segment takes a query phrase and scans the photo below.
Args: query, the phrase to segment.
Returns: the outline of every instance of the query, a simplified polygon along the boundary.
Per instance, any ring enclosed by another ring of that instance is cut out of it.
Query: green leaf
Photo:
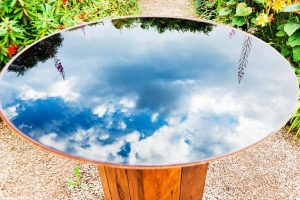
[[[288,5],[283,8],[282,8],[280,12],[299,12],[300,10],[300,4],[292,4]]]
[[[300,74],[300,68],[294,67],[294,70],[296,74]],[[300,113],[298,113],[298,114],[293,116],[293,117],[298,116],[300,115]],[[298,79],[299,79],[299,78],[298,77]]]
[[[247,4],[245,3],[239,3],[236,8],[236,16],[247,16],[251,14],[252,13],[252,9],[251,7],[247,7]]]
[[[11,31],[10,36],[11,40],[14,42],[16,42],[16,38],[14,33],[12,32]]]
[[[73,188],[75,188],[76,184],[76,183],[73,179],[69,178],[67,180],[67,186]]]
[[[299,62],[300,60],[300,46],[297,46],[293,48],[293,61],[295,62]]]
[[[282,24],[278,26],[277,29],[278,30],[284,30],[284,25],[286,24]]]
[[[75,165],[74,168],[74,172],[77,179],[78,180],[80,180],[80,170],[78,165]]]
[[[23,0],[19,0],[19,4],[20,3],[22,7],[24,7],[24,3]]]
[[[231,0],[227,2],[226,5],[236,5],[237,3],[237,1],[235,0]]]
[[[251,23],[256,24],[257,22],[256,18],[254,17],[252,18],[251,19]]]
[[[14,7],[15,3],[16,5],[17,0],[13,0],[10,5],[10,7]]]
[[[277,32],[276,35],[278,37],[282,37],[286,36],[286,33],[283,31],[281,30]]]
[[[254,0],[254,2],[261,4],[265,4],[267,0]]]
[[[281,54],[285,57],[289,56],[290,55],[292,51],[291,48],[290,48],[286,46],[284,46],[281,50]]]
[[[232,11],[230,8],[226,7],[224,8],[219,11],[219,15],[221,16],[225,16],[229,15]]]
[[[232,25],[241,26],[245,24],[245,19],[242,17],[234,17],[232,21]]]
[[[14,13],[13,11],[14,14],[22,10],[22,8],[18,8],[14,9]]]
[[[294,47],[300,45],[300,32],[298,31],[297,31],[291,35],[288,39],[287,45],[292,46],[290,47]]]
[[[290,23],[285,24],[284,27],[284,31],[290,36],[296,31],[300,28],[300,24],[298,23],[288,22]]]

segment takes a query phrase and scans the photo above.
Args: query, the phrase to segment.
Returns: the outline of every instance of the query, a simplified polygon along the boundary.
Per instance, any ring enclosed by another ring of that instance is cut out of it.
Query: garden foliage
[[[138,0],[29,0],[0,0],[0,69],[19,51],[33,42],[47,35],[65,28],[86,22],[91,21],[110,16],[110,17],[135,14],[139,11]]]
[[[267,42],[281,52],[283,56],[289,59],[295,67],[299,67],[300,55],[300,21],[298,11],[300,11],[300,2],[298,5],[296,1],[288,0],[253,0],[249,1],[245,0],[241,1],[235,0],[211,0],[207,1],[201,0],[197,0],[196,3],[200,16],[237,27],[251,33]]]

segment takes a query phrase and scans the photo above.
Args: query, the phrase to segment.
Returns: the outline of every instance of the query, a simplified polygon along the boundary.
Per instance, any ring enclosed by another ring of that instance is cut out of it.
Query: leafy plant
[[[133,15],[139,13],[138,0],[130,0],[126,1],[122,0],[46,0],[33,0],[29,1],[19,0],[0,0],[0,70],[15,54],[26,46],[47,35],[70,26],[76,25],[84,22],[91,21],[110,16]]]
[[[232,0],[223,0],[221,3],[221,9],[218,10],[217,6],[217,0],[215,0],[214,8],[205,8],[208,9],[216,9],[218,11],[217,15],[212,18],[208,18],[218,22],[230,24],[231,25],[240,28],[253,34],[262,39],[273,46],[292,62],[294,66],[298,67],[300,59],[300,48],[297,47],[300,43],[300,26],[298,12],[300,7],[299,4],[292,4],[293,0],[269,0],[271,1],[263,0],[248,1]],[[198,0],[195,2],[201,2],[204,0]],[[201,10],[199,10],[200,14],[201,16]]]
[[[294,138],[296,139],[300,139],[300,103],[297,108],[297,112],[294,115],[291,121],[291,125],[290,126],[289,131],[296,129],[297,130]]]
[[[297,13],[298,11],[299,13],[300,4],[291,4],[281,9],[281,12],[291,13],[295,13],[297,16],[290,20],[282,26],[278,28],[280,32],[277,32],[277,35],[289,37],[286,44],[290,47],[288,52],[287,50],[286,55],[291,55],[294,62],[299,62],[300,60],[300,24],[299,17]]]
[[[67,180],[67,183],[68,187],[73,188],[71,189],[78,188],[79,188],[87,190],[89,188],[87,184],[86,183],[82,183],[81,178],[80,169],[78,165],[76,164],[74,167],[74,174],[75,178],[70,178],[70,176]]]

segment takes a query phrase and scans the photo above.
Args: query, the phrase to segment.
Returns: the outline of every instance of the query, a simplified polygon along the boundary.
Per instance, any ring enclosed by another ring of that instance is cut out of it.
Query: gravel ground
[[[73,168],[76,163],[63,157],[48,153],[40,149],[16,135],[2,122],[0,122],[0,200],[65,200],[69,199],[76,200],[87,200],[102,199],[102,187],[98,176],[96,167],[86,164],[80,164],[82,178],[82,182],[88,184],[89,190],[71,189],[67,187],[66,181],[68,177],[73,178]]]
[[[294,144],[291,135],[287,134],[285,130],[281,130],[276,134],[258,145],[248,150],[221,160],[210,163],[206,184],[204,198],[208,200],[220,199],[259,199],[300,200],[300,147]],[[88,184],[89,190],[75,189],[69,189],[66,184],[66,179],[73,176],[73,167],[75,162],[53,154],[49,154],[15,135],[4,123],[0,122],[0,200],[95,200],[103,199],[102,187],[95,166],[84,164],[80,164],[80,168],[82,172],[82,182]],[[194,17],[191,1],[181,0],[140,0],[142,14],[147,15],[156,15]]]
[[[171,16],[190,17],[194,17],[195,15],[194,11],[193,2],[192,0],[140,0],[140,4],[142,15],[146,15],[152,16],[150,15],[159,16]]]
[[[263,142],[252,148],[236,155],[231,156],[223,160],[214,161],[210,163],[207,178],[205,190],[205,199],[222,199],[226,200],[235,199],[249,199],[296,200],[300,200],[300,172],[299,168],[300,164],[300,146],[295,144],[290,133],[288,135],[286,130],[283,129]]]

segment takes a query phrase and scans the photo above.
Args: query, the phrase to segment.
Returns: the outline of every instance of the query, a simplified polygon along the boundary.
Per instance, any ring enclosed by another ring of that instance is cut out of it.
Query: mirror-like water
[[[4,115],[22,132],[44,146],[84,159],[119,164],[142,165],[162,165],[195,162],[216,157],[239,150],[257,142],[280,128],[290,117],[296,105],[298,85],[292,69],[284,58],[267,44],[242,32],[227,27],[186,20],[161,18],[134,18],[107,20],[58,33],[39,42],[25,51],[6,68],[2,75],[0,97]]]

